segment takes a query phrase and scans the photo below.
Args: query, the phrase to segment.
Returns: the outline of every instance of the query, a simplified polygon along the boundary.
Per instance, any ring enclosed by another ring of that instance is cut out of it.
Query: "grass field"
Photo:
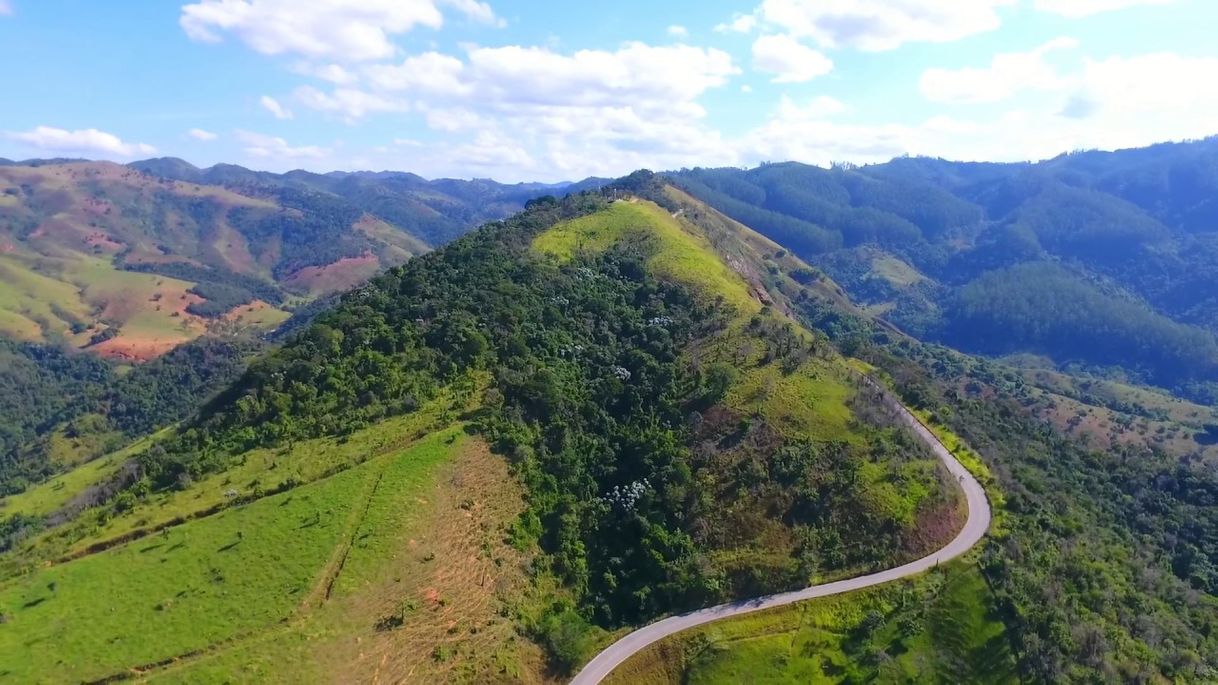
[[[455,415],[465,409],[471,398],[457,395],[450,387],[411,414],[392,418],[343,438],[322,438],[300,442],[289,447],[253,450],[242,455],[236,465],[191,484],[187,489],[156,493],[119,513],[112,510],[88,511],[67,524],[27,540],[6,561],[11,565],[34,567],[49,560],[80,553],[93,545],[120,538],[136,531],[150,530],[225,506],[232,496],[248,499],[311,482],[401,448],[442,425],[450,423]],[[119,452],[84,465],[0,503],[0,514],[15,513],[46,516],[88,486],[100,481],[150,443],[145,440]],[[475,389],[484,380],[473,379]]]
[[[705,238],[685,229],[680,222],[655,203],[618,201],[603,211],[558,225],[537,237],[534,242],[535,249],[565,262],[581,251],[592,253],[603,251],[615,244],[637,242],[642,243],[651,242],[647,266],[657,274],[685,284],[713,299],[720,294],[731,304],[739,308],[741,315],[752,314],[761,308],[761,304],[751,297],[746,281],[721,261]]]
[[[115,471],[124,463],[148,447],[155,438],[166,433],[168,429],[135,443],[104,457],[89,462],[29,488],[23,492],[0,499],[0,516],[19,514],[31,516],[44,516],[58,509],[89,487],[103,480]]]
[[[365,515],[378,524],[430,480],[438,466],[464,442],[464,431],[456,427],[431,435],[403,451],[379,457],[315,483],[175,527],[119,547],[31,573],[0,589],[0,611],[7,619],[0,626],[0,677],[24,682],[88,680],[249,638],[324,600],[348,562],[357,580],[370,576],[377,561],[358,562],[363,555],[382,559],[387,549],[366,533]]]
[[[909,264],[889,254],[877,251],[872,257],[871,264],[871,272],[883,278],[893,285],[899,287],[908,287],[925,281],[926,277]]]
[[[0,628],[0,675],[20,681],[49,680],[89,680],[196,650],[280,620],[308,594],[316,574],[326,562],[359,495],[374,479],[373,469],[354,469],[314,485],[168,530],[165,534],[30,574],[0,592],[0,607],[9,619]]]
[[[609,685],[652,685],[686,683],[889,683],[926,682],[998,684],[1019,682],[1002,624],[991,614],[989,592],[977,569],[968,562],[956,562],[920,577],[841,596],[819,599],[719,622],[678,634],[647,649],[620,666],[605,682]]]
[[[252,639],[242,641],[148,674],[152,681],[178,683],[267,682],[543,682],[541,649],[518,634],[513,616],[529,601],[528,555],[507,545],[505,527],[523,508],[522,493],[503,460],[490,454],[480,440],[450,435],[455,441],[447,446],[448,436],[431,443],[433,448],[448,448],[443,461],[429,471],[408,467],[403,459],[390,464],[372,498],[330,594],[298,613],[291,621]]]

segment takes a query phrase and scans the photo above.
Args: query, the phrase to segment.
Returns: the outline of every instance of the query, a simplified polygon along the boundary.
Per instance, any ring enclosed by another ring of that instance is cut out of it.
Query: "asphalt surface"
[[[929,555],[895,568],[849,579],[809,587],[802,589],[724,604],[670,617],[635,630],[609,646],[588,663],[572,680],[572,685],[596,685],[625,660],[657,641],[684,630],[722,619],[811,599],[849,592],[920,574],[965,553],[984,537],[991,521],[991,510],[982,486],[927,427],[904,407],[889,399],[903,419],[943,463],[957,481],[966,496],[968,508],[967,521],[956,537],[945,546]]]

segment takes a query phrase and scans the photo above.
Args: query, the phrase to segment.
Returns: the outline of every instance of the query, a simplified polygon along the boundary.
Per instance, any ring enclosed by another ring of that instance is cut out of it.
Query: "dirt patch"
[[[149,338],[124,335],[103,342],[88,349],[105,358],[136,362],[145,362],[156,358],[170,351],[177,346],[192,339],[188,336],[157,338]]]
[[[124,249],[125,245],[104,233],[96,231],[92,231],[86,235],[83,239],[84,244],[92,249],[109,253],[116,253]]]
[[[376,273],[380,267],[379,259],[373,253],[366,253],[360,256],[342,258],[328,265],[303,267],[284,280],[285,286],[295,290],[305,290],[317,294],[321,294],[350,289],[366,280]]]
[[[512,603],[528,591],[527,556],[505,544],[506,527],[523,509],[522,493],[502,459],[491,454],[481,441],[473,441],[441,475],[428,499],[427,513],[404,536],[384,582],[367,587],[350,599],[346,612],[369,623],[370,632],[343,638],[347,659],[335,663],[333,673],[337,682],[543,682],[541,650],[517,633],[511,610]]]

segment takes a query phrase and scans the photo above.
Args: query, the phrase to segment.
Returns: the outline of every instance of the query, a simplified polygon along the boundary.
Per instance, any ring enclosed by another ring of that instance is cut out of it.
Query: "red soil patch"
[[[190,338],[184,336],[177,338],[140,338],[121,335],[88,348],[92,351],[105,358],[136,362],[145,362],[165,354],[182,343],[187,342]]]
[[[366,253],[358,257],[345,257],[325,266],[311,266],[302,268],[285,279],[284,284],[292,289],[304,289],[316,294],[328,293],[349,289],[363,282],[375,274],[380,265],[379,259],[373,253]]]

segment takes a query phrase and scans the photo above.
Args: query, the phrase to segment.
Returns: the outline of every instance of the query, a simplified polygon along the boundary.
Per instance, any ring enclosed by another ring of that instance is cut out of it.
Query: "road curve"
[[[962,529],[947,545],[927,556],[895,568],[871,574],[782,593],[728,603],[666,618],[633,631],[608,647],[591,660],[571,681],[572,685],[596,685],[627,659],[657,641],[684,630],[722,619],[810,599],[854,591],[918,574],[964,554],[983,538],[991,523],[991,510],[982,486],[927,427],[902,405],[888,398],[901,417],[942,462],[959,483],[966,497],[968,508],[968,517]]]

